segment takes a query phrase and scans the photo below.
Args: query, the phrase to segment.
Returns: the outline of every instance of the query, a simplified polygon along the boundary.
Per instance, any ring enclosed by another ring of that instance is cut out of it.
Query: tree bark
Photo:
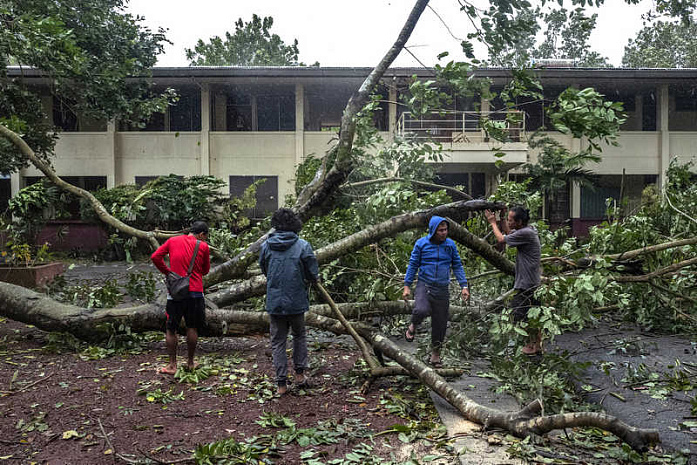
[[[323,203],[346,179],[353,168],[354,164],[352,149],[356,128],[356,116],[369,100],[371,93],[385,72],[403,49],[419,19],[428,4],[428,0],[417,0],[395,42],[382,59],[366,78],[359,89],[349,99],[342,116],[339,135],[339,140],[334,150],[336,158],[330,169],[316,182],[309,183],[300,194],[296,203],[295,210],[303,220],[309,218],[315,208]]]
[[[462,191],[449,186],[442,185],[410,179],[392,177],[390,178],[383,178],[373,179],[345,184],[341,186],[342,189],[351,188],[358,188],[375,184],[395,182],[403,182],[410,183],[416,186],[434,190],[444,190],[455,200],[472,200],[473,198],[468,194]]]

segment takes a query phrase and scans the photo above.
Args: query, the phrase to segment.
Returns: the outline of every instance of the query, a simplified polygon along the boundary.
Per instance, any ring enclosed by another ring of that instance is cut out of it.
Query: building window
[[[226,131],[253,131],[253,123],[252,96],[236,92],[228,96],[226,111]]]
[[[464,172],[458,173],[440,173],[436,175],[436,183],[442,185],[452,187],[461,186],[462,190],[470,195],[474,198],[481,198],[485,197],[486,189],[485,173],[479,172],[474,172],[470,173]]]
[[[125,131],[166,132],[196,132],[201,131],[201,95],[199,88],[183,88],[177,90],[179,97],[178,101],[167,107],[165,112],[153,113],[148,120],[143,122],[143,127],[139,128],[130,124],[121,124],[118,130]]]
[[[8,207],[8,204],[11,197],[11,179],[9,175],[0,175],[0,214],[4,213]]]
[[[61,179],[75,186],[91,192],[94,192],[100,189],[105,189],[107,186],[107,176],[61,176]],[[70,202],[67,207],[67,211],[70,215],[70,219],[80,219],[80,199],[76,196],[70,195]],[[23,178],[24,187],[30,186],[40,181],[45,177],[42,176],[28,176]]]
[[[52,111],[53,124],[58,127],[64,132],[103,132],[107,129],[105,120],[98,120],[78,115],[74,109],[75,103],[67,100],[54,97]]]
[[[156,179],[160,177],[161,176],[135,176],[135,184],[140,188],[144,187],[147,183]]]
[[[265,179],[265,182],[258,184],[256,192],[256,207],[244,213],[251,218],[263,218],[274,212],[278,207],[278,176],[261,176],[253,175],[251,176],[229,176],[230,191],[230,195],[236,197],[240,197],[248,187],[258,180]]]
[[[258,131],[295,131],[295,99],[294,95],[271,95],[269,96],[260,96],[256,97],[257,109]]]
[[[606,200],[610,198],[619,203],[622,195],[622,201],[623,211],[627,212],[635,210],[640,207],[642,192],[646,186],[657,183],[657,175],[626,175],[623,182],[622,175],[601,175],[595,188],[581,187],[581,205],[580,218],[585,219],[600,220],[607,217],[607,211]]]

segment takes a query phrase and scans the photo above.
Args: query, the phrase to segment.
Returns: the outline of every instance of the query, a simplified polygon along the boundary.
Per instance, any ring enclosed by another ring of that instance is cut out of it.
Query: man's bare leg
[[[167,330],[166,333],[166,345],[167,351],[169,358],[169,362],[166,366],[159,369],[159,372],[165,374],[175,374],[177,370],[177,350],[178,338],[177,334]]]
[[[196,328],[187,328],[187,352],[188,356],[187,367],[191,370],[195,369],[198,365],[195,363],[194,358],[198,337],[198,332]]]

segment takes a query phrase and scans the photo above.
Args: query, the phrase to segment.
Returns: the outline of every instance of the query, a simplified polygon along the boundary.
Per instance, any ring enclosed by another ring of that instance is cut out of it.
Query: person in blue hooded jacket
[[[411,254],[404,282],[403,299],[407,299],[411,293],[412,284],[418,273],[418,280],[416,285],[414,306],[410,323],[405,333],[405,339],[410,342],[414,339],[417,327],[427,316],[431,316],[432,334],[431,332],[432,350],[430,360],[431,364],[437,367],[441,365],[440,350],[444,340],[449,316],[449,289],[451,268],[461,288],[461,294],[463,299],[467,300],[470,295],[464,269],[456,245],[448,236],[449,223],[444,217],[434,216],[430,219],[428,234],[416,241]]]
[[[286,353],[287,336],[290,329],[293,336],[293,362],[295,373],[295,382],[301,386],[306,384],[307,380],[305,372],[308,366],[307,346],[304,313],[309,309],[308,282],[316,282],[318,278],[318,263],[311,246],[308,242],[298,237],[303,223],[291,209],[281,208],[274,213],[271,220],[271,225],[275,230],[263,244],[260,251],[259,264],[267,280],[266,310],[269,314],[272,355],[279,395],[287,394],[287,384],[288,361]]]

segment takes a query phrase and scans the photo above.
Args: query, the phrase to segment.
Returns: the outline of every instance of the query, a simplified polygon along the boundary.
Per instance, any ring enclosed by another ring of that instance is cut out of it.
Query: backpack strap
[[[187,273],[187,276],[190,276],[192,272],[197,254],[200,242],[200,240],[197,240],[195,247],[194,252],[189,265]]]

